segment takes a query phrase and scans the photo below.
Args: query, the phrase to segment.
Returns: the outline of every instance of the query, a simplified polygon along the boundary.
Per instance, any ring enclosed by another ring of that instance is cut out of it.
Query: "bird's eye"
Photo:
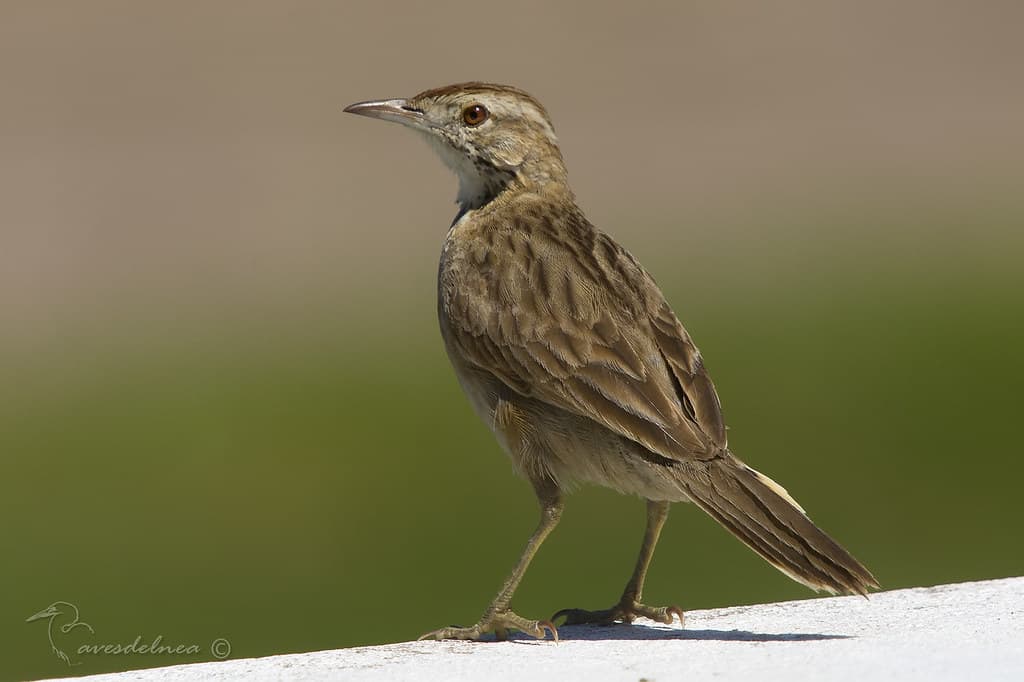
[[[478,104],[474,104],[467,107],[463,110],[463,119],[466,125],[473,127],[477,126],[486,121],[489,116],[489,111],[482,105]]]

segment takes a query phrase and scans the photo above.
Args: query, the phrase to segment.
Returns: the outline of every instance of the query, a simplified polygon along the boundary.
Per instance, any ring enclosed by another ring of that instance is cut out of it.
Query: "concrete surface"
[[[525,680],[650,681],[684,679],[749,680],[943,680],[1024,680],[1024,577],[883,592],[866,599],[858,597],[827,598],[689,612],[685,629],[644,622],[636,626],[583,627],[562,627],[560,643],[521,638],[499,643],[439,642],[411,642],[329,651],[186,665],[80,678],[111,681],[258,680]]]

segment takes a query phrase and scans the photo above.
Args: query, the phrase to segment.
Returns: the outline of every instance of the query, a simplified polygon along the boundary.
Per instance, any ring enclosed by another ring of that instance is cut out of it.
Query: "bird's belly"
[[[551,479],[563,490],[569,490],[581,484],[594,484],[653,500],[684,501],[688,499],[677,481],[679,474],[670,466],[660,464],[641,446],[612,432],[593,421],[539,401],[514,393],[494,377],[461,363],[456,354],[450,354],[459,381],[475,411],[493,432],[519,474],[532,481]]]
[[[650,500],[683,501],[688,499],[678,481],[679,473],[670,466],[657,462],[664,459],[654,457],[642,446],[614,433],[594,421],[544,405],[533,411],[532,421],[535,425],[535,445],[529,456],[542,461],[536,463],[544,467],[562,488],[571,488],[580,483],[599,485],[626,494],[634,494]]]

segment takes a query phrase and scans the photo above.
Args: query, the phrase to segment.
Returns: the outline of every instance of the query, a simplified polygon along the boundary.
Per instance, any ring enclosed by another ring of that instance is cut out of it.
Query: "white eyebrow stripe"
[[[523,112],[541,127],[545,134],[553,144],[557,144],[557,140],[553,128],[550,123],[544,115],[531,105],[526,105]]]
[[[510,99],[498,96],[482,97],[485,104],[490,105],[494,113],[512,116],[523,116],[540,127],[551,143],[557,145],[557,138],[551,125],[546,116],[530,102],[517,99]]]

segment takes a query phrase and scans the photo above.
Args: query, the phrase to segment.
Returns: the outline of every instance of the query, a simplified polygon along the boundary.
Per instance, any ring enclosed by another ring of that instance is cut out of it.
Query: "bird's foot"
[[[425,634],[417,639],[422,640],[432,639],[437,640],[451,639],[464,640],[481,640],[486,634],[493,633],[497,640],[507,640],[510,631],[517,630],[539,639],[544,639],[549,631],[554,641],[558,642],[558,631],[552,622],[531,620],[521,617],[510,610],[505,609],[486,613],[477,624],[470,627],[462,627],[454,626],[442,628]]]
[[[551,619],[552,622],[561,617],[565,617],[564,625],[591,624],[609,625],[615,622],[631,623],[638,617],[644,617],[666,624],[671,624],[677,616],[681,626],[685,624],[684,613],[679,606],[654,607],[641,603],[632,598],[624,597],[618,604],[608,609],[593,611],[578,609],[564,609],[554,614]]]

